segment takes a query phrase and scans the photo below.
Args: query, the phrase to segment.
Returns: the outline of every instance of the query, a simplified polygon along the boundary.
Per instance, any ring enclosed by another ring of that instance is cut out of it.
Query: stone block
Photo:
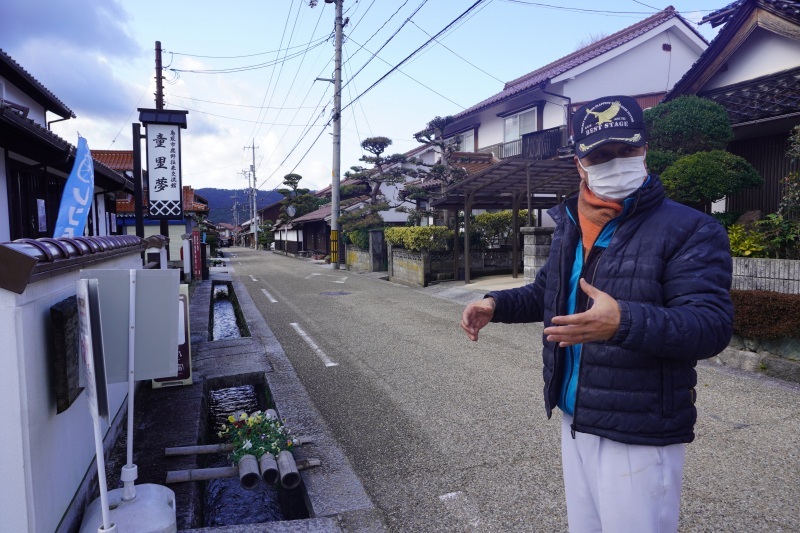
[[[800,362],[770,355],[762,358],[759,366],[759,370],[766,375],[791,382],[800,383]]]
[[[744,370],[751,371],[759,371],[761,360],[763,356],[755,352],[730,348],[727,348],[717,356],[717,361],[725,365]]]

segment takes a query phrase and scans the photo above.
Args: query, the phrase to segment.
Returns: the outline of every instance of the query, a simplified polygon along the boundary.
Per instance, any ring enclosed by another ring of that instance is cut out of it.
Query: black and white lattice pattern
[[[150,202],[149,209],[150,216],[181,216],[181,206],[180,201],[172,200],[168,201],[160,200],[155,200]]]

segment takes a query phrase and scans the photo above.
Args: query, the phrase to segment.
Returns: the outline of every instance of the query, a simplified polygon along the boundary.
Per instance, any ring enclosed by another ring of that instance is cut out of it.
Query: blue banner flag
[[[54,238],[82,236],[89,213],[94,191],[94,179],[93,160],[86,139],[79,136],[78,145],[72,170],[67,180],[63,193],[54,234]]]

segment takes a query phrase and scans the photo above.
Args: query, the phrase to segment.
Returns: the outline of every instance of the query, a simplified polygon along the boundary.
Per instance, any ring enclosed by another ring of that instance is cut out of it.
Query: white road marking
[[[269,300],[272,303],[277,303],[277,300],[273,298],[269,292],[265,289],[261,289],[264,294]]]
[[[448,511],[454,515],[457,520],[463,524],[463,531],[478,531],[480,524],[479,512],[476,505],[470,501],[469,497],[462,491],[443,494],[438,497]]]
[[[240,265],[242,265],[242,263],[238,261],[236,262]]]
[[[258,281],[253,275],[249,275],[249,277],[250,277],[252,281],[256,282]]]
[[[303,279],[310,279],[316,276],[323,276],[326,278],[336,278],[334,279],[326,279],[324,280],[329,282],[342,284],[345,283],[348,278],[347,276],[337,276],[315,273],[313,273]]]
[[[305,331],[296,323],[289,323],[295,330],[303,339],[316,353],[325,365],[327,367],[338,366],[338,364],[334,362],[322,351]]]

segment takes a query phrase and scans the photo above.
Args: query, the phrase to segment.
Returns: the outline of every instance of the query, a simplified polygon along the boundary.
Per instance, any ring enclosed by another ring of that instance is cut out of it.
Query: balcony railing
[[[492,153],[498,159],[517,157],[539,160],[554,158],[560,155],[558,150],[567,146],[567,129],[565,125],[522,135],[521,139],[505,143],[500,143],[478,149],[479,153]]]

